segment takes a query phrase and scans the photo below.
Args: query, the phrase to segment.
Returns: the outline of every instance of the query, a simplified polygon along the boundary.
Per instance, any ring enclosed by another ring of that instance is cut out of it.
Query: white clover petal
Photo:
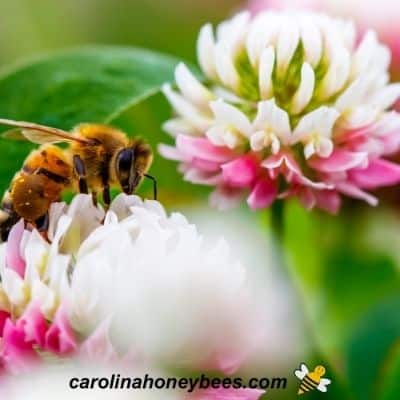
[[[265,131],[256,131],[255,133],[251,135],[250,139],[250,143],[251,149],[255,151],[259,151],[263,150],[266,146],[265,142],[266,136],[266,135]]]
[[[297,114],[303,111],[306,106],[308,105],[312,98],[314,91],[315,81],[315,77],[314,72],[310,64],[304,63],[301,70],[301,78],[299,87],[293,97],[292,101],[291,110],[293,114]]]
[[[321,85],[319,89],[319,98],[323,100],[328,99],[342,89],[349,77],[350,71],[350,54],[348,50],[343,48],[336,49],[336,51],[331,61],[326,74],[322,79]]]
[[[311,157],[315,152],[322,157],[328,157],[331,153],[333,149],[333,144],[327,141],[331,142],[332,130],[334,125],[340,114],[333,108],[324,107],[320,107],[320,108],[309,113],[300,120],[292,135],[293,143],[301,142],[306,145],[304,150],[306,159]]]
[[[365,75],[360,77],[353,81],[351,85],[349,85],[337,99],[335,103],[335,108],[342,113],[347,111],[353,107],[355,107],[362,103],[369,89],[371,82],[371,75]]]
[[[304,49],[306,62],[307,61],[312,67],[316,67],[320,61],[322,55],[323,47],[321,34],[318,28],[311,17],[303,17],[300,21],[301,31],[300,31],[302,43]]]
[[[56,293],[41,281],[37,279],[32,282],[31,289],[31,300],[33,304],[38,304],[45,317],[49,319],[53,318],[58,305],[56,295]]]
[[[250,14],[248,11],[244,11],[237,14],[230,20],[222,23],[218,26],[217,31],[217,37],[219,41],[224,42],[228,45],[230,52],[231,57],[234,58],[237,54],[244,46],[244,42],[247,32],[248,23],[250,19]]]
[[[274,100],[259,102],[258,107],[258,112],[256,118],[253,123],[254,129],[259,130],[263,130],[268,131],[270,130],[274,133],[281,139],[284,144],[286,144],[290,141],[291,130],[289,118],[287,112],[277,106]]]
[[[296,142],[304,138],[304,139],[316,133],[321,136],[330,137],[331,135],[333,126],[340,114],[333,108],[324,106],[317,109],[307,114],[300,120],[293,133],[293,138]]]
[[[223,42],[217,43],[215,51],[216,55],[216,67],[219,79],[225,85],[234,90],[238,89],[240,82],[240,78],[238,73],[235,67],[233,57],[231,53],[227,43]]]
[[[252,127],[250,122],[246,115],[237,108],[221,100],[210,102],[210,106],[214,114],[216,121],[221,124],[227,125],[233,128],[239,132],[244,136],[249,137],[252,131]]]
[[[196,105],[200,107],[207,108],[209,101],[213,100],[214,96],[206,87],[202,85],[184,63],[180,63],[177,67],[175,71],[175,79],[178,87],[181,92],[185,98]]]
[[[2,274],[2,287],[9,300],[10,303],[16,306],[22,306],[26,303],[29,298],[29,292],[27,291],[27,287],[23,279],[13,270],[9,268],[5,268]]]
[[[259,83],[260,95],[262,99],[270,99],[273,95],[273,85],[272,76],[275,64],[275,53],[274,48],[271,46],[262,51],[261,56],[259,67]]]
[[[381,111],[377,108],[373,108],[367,105],[363,106],[358,106],[346,112],[342,117],[340,121],[340,126],[345,129],[354,129],[374,123],[377,119]]]
[[[243,143],[243,140],[240,139],[238,135],[230,130],[225,130],[222,135],[223,141],[223,142],[228,148],[233,149]]]
[[[392,84],[387,86],[376,93],[372,98],[369,103],[372,108],[376,108],[383,111],[387,109],[395,103],[400,97],[400,83],[395,83],[397,84]]]
[[[36,279],[40,279],[44,274],[48,259],[50,249],[49,245],[38,232],[39,231],[34,230],[30,235],[28,240],[24,248],[24,258],[26,261],[25,279],[29,282],[32,282]]]
[[[305,145],[304,150],[304,154],[306,159],[308,159],[316,153],[315,145],[314,141],[310,141]]]
[[[52,241],[55,235],[57,227],[58,222],[61,216],[62,216],[66,209],[66,203],[62,202],[58,202],[56,203],[52,203],[49,210],[49,227],[47,235],[48,235],[48,238]]]
[[[292,18],[288,18],[281,22],[281,29],[279,35],[277,46],[277,67],[279,76],[283,76],[286,71],[289,64],[299,44],[300,36],[299,30],[297,26],[294,22]]]
[[[278,20],[273,12],[269,13],[260,13],[253,21],[250,27],[246,42],[246,49],[250,61],[254,68],[257,68],[259,64],[260,58],[265,48],[267,48],[276,43],[278,36]]]
[[[175,118],[169,120],[163,124],[162,128],[173,137],[175,137],[181,134],[192,136],[196,135],[197,131],[193,127],[186,119],[182,118]]]
[[[329,138],[323,137],[317,141],[316,146],[315,152],[321,157],[325,158],[329,157],[332,153],[334,148],[333,142]]]
[[[212,27],[211,24],[207,24],[201,28],[197,44],[197,56],[201,67],[203,71],[208,77],[212,79],[216,79],[217,75],[215,61],[215,45]]]
[[[185,100],[182,96],[173,91],[170,85],[163,85],[162,91],[174,108],[179,115],[186,118],[187,120],[191,121],[191,124],[199,130],[202,131],[206,130],[210,125],[211,121],[207,118],[201,114],[199,110],[189,102]]]
[[[224,139],[224,135],[226,130],[227,129],[223,126],[218,125],[211,128],[206,132],[206,136],[211,142],[213,144],[217,146],[222,146],[225,144]]]
[[[385,46],[379,44],[377,36],[375,32],[370,30],[371,31],[367,31],[353,56],[352,67],[352,76],[356,76],[369,71],[372,66],[381,72],[386,70],[388,68],[390,61],[390,50]]]
[[[344,45],[346,46],[348,50],[352,51],[355,45],[357,37],[357,32],[356,27],[354,22],[350,20],[346,20],[348,21],[340,21],[338,26],[339,26],[338,32],[341,33],[341,37],[342,35]]]

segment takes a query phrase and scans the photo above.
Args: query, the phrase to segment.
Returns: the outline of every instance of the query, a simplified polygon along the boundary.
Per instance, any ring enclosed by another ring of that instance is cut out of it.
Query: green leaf
[[[340,216],[332,216],[316,211],[308,212],[296,203],[288,204],[285,221],[285,243],[290,262],[291,274],[300,293],[300,300],[304,309],[318,349],[336,368],[339,374],[345,379],[346,374],[342,367],[346,351],[346,342],[361,318],[383,300],[391,297],[400,291],[400,280],[395,259],[387,252],[366,242],[369,218],[380,211],[373,209],[366,209],[362,205],[342,210]]]
[[[397,296],[380,304],[365,316],[354,331],[347,345],[347,357],[346,361],[350,384],[356,398],[362,400],[390,400],[398,399],[399,393],[394,388],[400,389],[399,383],[400,373],[399,342],[400,344],[400,297]]]
[[[400,388],[400,344],[399,339],[393,348],[393,351],[387,363],[385,376],[382,378],[381,389],[381,396],[379,400],[396,400],[399,398]]]
[[[0,117],[30,121],[65,129],[70,129],[75,125],[82,122],[110,123],[134,106],[158,92],[163,82],[173,81],[173,72],[178,60],[171,57],[136,48],[105,47],[88,47],[57,53],[8,70],[0,76]],[[32,146],[0,140],[0,149],[2,160],[0,167],[0,189],[4,189],[7,185],[12,173],[19,169],[24,158]]]

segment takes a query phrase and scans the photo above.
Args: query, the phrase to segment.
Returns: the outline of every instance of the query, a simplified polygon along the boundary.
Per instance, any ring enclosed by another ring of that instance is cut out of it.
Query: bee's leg
[[[110,188],[109,184],[105,184],[103,188],[103,200],[107,210],[108,210],[109,207],[111,203],[111,199]]]
[[[83,161],[80,157],[79,155],[74,155],[73,158],[73,162],[75,171],[78,176],[79,180],[79,189],[80,193],[88,194],[88,187],[86,179],[86,168]]]
[[[98,201],[97,196],[97,192],[93,191],[92,192],[92,201],[94,206],[97,207]]]
[[[156,179],[152,176],[148,174],[144,174],[144,178],[145,177],[149,179],[153,182],[153,194],[154,200],[157,200],[157,183]]]
[[[50,219],[49,218],[49,214],[47,211],[47,213],[35,221],[35,225],[37,230],[44,236],[46,240],[48,240],[47,233],[47,232],[49,228]]]

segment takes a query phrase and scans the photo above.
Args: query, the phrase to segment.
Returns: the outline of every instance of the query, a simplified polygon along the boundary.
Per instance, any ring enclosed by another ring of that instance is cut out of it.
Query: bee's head
[[[132,147],[128,147],[123,149],[118,153],[116,157],[115,166],[116,176],[124,193],[128,194],[132,194],[139,183],[141,178],[136,169],[135,164],[135,149]]]
[[[320,365],[315,368],[314,373],[315,373],[320,376],[323,377],[321,376],[325,375],[325,373],[326,371],[324,367]]]

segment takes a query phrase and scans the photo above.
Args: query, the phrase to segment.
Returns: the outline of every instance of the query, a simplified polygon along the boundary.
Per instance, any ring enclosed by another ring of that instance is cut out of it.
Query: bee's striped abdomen
[[[72,178],[72,167],[69,161],[69,157],[62,149],[52,145],[44,145],[39,148],[31,152],[25,160],[21,170],[15,175],[9,189],[4,196],[0,209],[0,234],[3,241],[7,239],[9,231],[16,222],[21,218],[40,229],[42,220],[46,220],[47,213],[51,203],[61,200],[62,191],[71,184]]]
[[[318,382],[315,381],[308,376],[310,375],[306,375],[302,381],[298,392],[299,395],[316,389],[318,385]]]

